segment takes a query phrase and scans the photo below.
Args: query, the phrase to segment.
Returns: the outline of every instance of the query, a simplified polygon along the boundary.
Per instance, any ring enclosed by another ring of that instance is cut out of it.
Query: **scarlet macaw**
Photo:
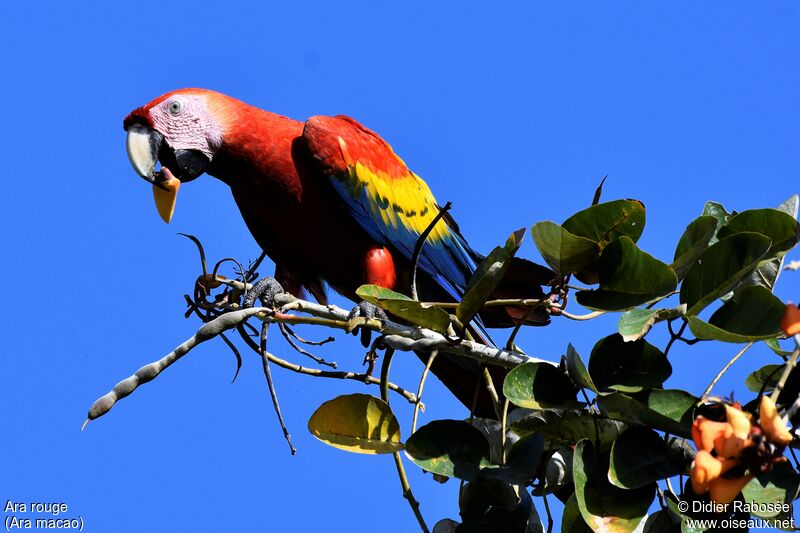
[[[129,157],[138,174],[153,184],[158,211],[167,223],[171,219],[178,187],[206,172],[229,185],[242,215],[255,240],[276,264],[275,277],[287,292],[299,296],[308,290],[319,302],[326,302],[324,282],[349,299],[357,302],[356,288],[368,283],[408,293],[412,255],[417,239],[441,209],[426,183],[412,172],[381,137],[347,116],[314,116],[304,123],[256,108],[208,89],[182,89],[165,94],[134,110],[124,119]],[[472,250],[448,215],[435,225],[419,255],[417,283],[420,299],[430,301],[457,300],[464,294],[469,278],[483,257]],[[481,371],[478,363],[445,356],[437,358],[432,370],[465,405],[470,406]],[[552,279],[550,270],[517,258],[494,296],[536,298],[544,295],[539,285]],[[510,326],[520,310],[501,309],[480,314],[487,327]],[[481,399],[477,413],[493,417],[491,404]],[[541,312],[529,318],[528,322],[541,324],[548,320]],[[485,339],[478,326],[470,326],[474,333]],[[157,160],[163,166],[156,172]]]

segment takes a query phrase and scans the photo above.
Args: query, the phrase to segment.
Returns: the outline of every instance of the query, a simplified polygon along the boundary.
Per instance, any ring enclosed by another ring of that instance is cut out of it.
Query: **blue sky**
[[[3,53],[3,208],[1,213],[5,283],[0,319],[7,332],[1,342],[0,401],[3,411],[0,500],[67,502],[67,517],[82,515],[88,531],[349,531],[353,530],[414,531],[415,521],[400,493],[391,457],[355,456],[324,446],[308,434],[305,422],[318,404],[338,394],[369,391],[358,384],[317,380],[274,371],[285,417],[300,453],[290,457],[276,422],[257,359],[245,353],[244,368],[233,386],[234,359],[220,342],[204,345],[81,433],[79,429],[91,402],[144,363],[156,359],[191,335],[198,324],[183,318],[184,297],[198,271],[195,250],[177,231],[198,235],[211,257],[255,258],[259,252],[224,185],[206,176],[184,187],[170,227],[157,217],[148,185],[136,177],[125,156],[122,118],[133,108],[168,90],[190,86],[213,88],[266,109],[300,119],[317,114],[349,114],[384,136],[415,172],[427,180],[440,202],[451,200],[463,232],[477,250],[487,251],[516,229],[547,218],[559,222],[588,204],[599,179],[608,174],[604,198],[637,198],[646,203],[648,220],[641,246],[667,262],[684,227],[713,199],[737,210],[776,205],[798,191],[800,114],[799,7],[792,1],[753,2],[569,2],[556,8],[533,2],[484,3],[168,2],[130,3],[6,3],[0,10],[0,43]],[[524,331],[518,341],[532,355],[556,360],[571,341],[586,359],[595,340],[614,330],[614,318]],[[666,384],[699,393],[737,348],[732,345],[701,345],[672,351],[673,377]],[[443,517],[457,518],[457,482],[439,485],[410,465],[412,486],[430,526]],[[423,421],[467,416],[438,383],[428,383]],[[745,371],[776,360],[762,348],[750,351],[718,385],[719,393],[741,392]],[[359,369],[364,350],[348,338],[319,350],[347,368]],[[392,379],[415,388],[422,367],[414,357],[397,357]],[[779,296],[800,299],[800,274],[788,274],[779,281]],[[411,409],[395,402],[406,436]],[[535,247],[528,240],[520,253],[536,259]],[[276,339],[272,349],[289,357],[295,356]]]

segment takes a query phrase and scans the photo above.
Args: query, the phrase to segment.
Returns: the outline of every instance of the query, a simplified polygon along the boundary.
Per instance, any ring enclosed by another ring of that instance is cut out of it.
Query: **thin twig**
[[[313,360],[318,364],[324,365],[336,369],[338,364],[335,361],[329,362],[322,358],[316,356],[301,347],[293,341],[291,333],[287,330],[288,326],[283,323],[279,323],[279,328],[286,341],[295,351]]]
[[[549,505],[547,499],[547,494],[543,493],[542,497],[547,517],[548,520],[547,533],[552,533],[553,526],[554,524],[553,519]]]
[[[280,358],[271,353],[267,352],[267,356],[271,362],[283,368],[297,373],[315,377],[337,379],[343,379],[357,381],[370,385],[380,385],[380,380],[368,374],[345,371],[328,371],[320,369],[304,367]],[[408,402],[413,404],[417,402],[417,397],[412,393],[393,383],[389,382],[388,388],[404,397]],[[257,353],[261,356],[260,347],[249,336],[244,330],[244,325],[239,325],[237,330],[244,341]]]
[[[242,360],[241,355],[237,347],[227,337],[224,333],[220,333],[220,337],[234,354],[236,358],[237,364],[236,370],[231,383],[235,382],[241,369],[242,364]]]
[[[501,422],[501,464],[505,464],[506,458],[506,436],[507,418],[510,401],[506,398],[503,403]]]
[[[207,275],[207,267],[205,253],[202,244],[198,238],[192,235],[178,232],[178,235],[184,236],[192,241],[197,247],[199,252],[202,272],[204,279]]]
[[[420,253],[427,238],[435,226],[444,216],[452,206],[452,203],[448,201],[439,211],[423,232],[418,238],[413,251],[411,260],[412,264],[411,286],[410,289],[412,299],[418,300],[418,295],[416,286],[416,282],[418,263]]]
[[[330,336],[320,341],[314,341],[308,340],[298,335],[288,324],[284,324],[286,331],[299,342],[310,346],[322,346],[329,343],[333,342],[336,340],[334,337]]]
[[[563,310],[559,308],[552,308],[555,309],[559,309],[556,314],[572,320],[579,321],[584,321],[593,319],[598,317],[607,313],[607,311],[596,311],[589,313],[581,315],[575,315]]]
[[[688,325],[688,321],[684,321],[676,334],[672,328],[672,321],[667,321],[667,324],[670,335],[670,339],[664,351],[664,356],[667,357],[672,347],[676,341],[680,338],[682,334],[685,330]]]
[[[492,400],[494,407],[495,413],[499,420],[502,416],[502,405],[497,391],[494,385],[493,379],[489,370],[487,366],[484,366],[483,371],[483,375],[486,387],[487,390]]]
[[[428,360],[421,376],[417,392],[417,401],[414,406],[412,421],[412,427],[411,431],[412,435],[416,431],[418,415],[419,411],[420,411],[422,394],[425,382],[434,361],[438,354],[438,350],[435,350],[429,354]]]
[[[531,298],[515,299],[506,298],[502,299],[488,300],[483,304],[483,307],[505,307],[509,306],[520,307],[526,307],[546,305],[550,301],[547,299],[529,299]],[[426,306],[443,308],[444,309],[454,309],[460,306],[458,302],[427,302],[420,302]]]
[[[421,513],[419,503],[415,498],[412,491],[403,465],[401,456],[399,452],[395,451],[393,455],[396,467],[401,484],[403,496],[408,502],[418,522],[421,529],[424,533],[429,533],[429,530]],[[381,386],[380,384],[381,399],[388,404],[389,400],[388,392],[389,374],[391,363],[394,353],[394,349],[388,347],[384,353],[381,369]]]
[[[717,374],[714,378],[709,384],[701,396],[701,400],[705,400],[708,396],[716,384],[721,378],[742,355],[756,343],[751,342],[747,344],[735,355],[731,359]]]
[[[532,315],[540,306],[530,306],[527,310],[521,319],[517,323],[514,327],[505,345],[507,350],[513,350],[515,346],[515,339],[521,328]]]
[[[292,455],[296,455],[297,451],[292,444],[291,436],[285,424],[281,411],[277,395],[272,378],[268,357],[266,355],[267,351],[266,348],[267,334],[269,323],[264,321],[261,328],[260,342],[262,365],[263,371],[266,379],[276,415],[289,447]]]

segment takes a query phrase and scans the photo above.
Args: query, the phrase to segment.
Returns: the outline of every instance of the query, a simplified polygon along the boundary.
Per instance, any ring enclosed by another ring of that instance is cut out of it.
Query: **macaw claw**
[[[258,299],[264,307],[275,307],[275,297],[285,291],[277,280],[273,277],[267,276],[257,281],[246,293],[243,306],[245,308],[250,308],[254,306],[256,300]]]
[[[366,327],[361,327],[356,319],[361,318],[368,320],[373,318],[377,318],[383,320],[389,320],[384,310],[366,301],[360,301],[349,313],[347,319],[348,324],[347,331],[351,332],[355,335],[360,332],[360,336],[361,344],[365,347],[369,347],[371,341],[372,331]]]

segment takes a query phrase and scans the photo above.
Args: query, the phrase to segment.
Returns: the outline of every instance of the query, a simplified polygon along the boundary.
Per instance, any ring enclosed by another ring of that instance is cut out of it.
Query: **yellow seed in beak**
[[[153,193],[155,202],[159,215],[166,223],[170,223],[172,217],[174,212],[178,190],[181,183],[177,178],[170,175],[160,184],[163,188],[153,185]]]

